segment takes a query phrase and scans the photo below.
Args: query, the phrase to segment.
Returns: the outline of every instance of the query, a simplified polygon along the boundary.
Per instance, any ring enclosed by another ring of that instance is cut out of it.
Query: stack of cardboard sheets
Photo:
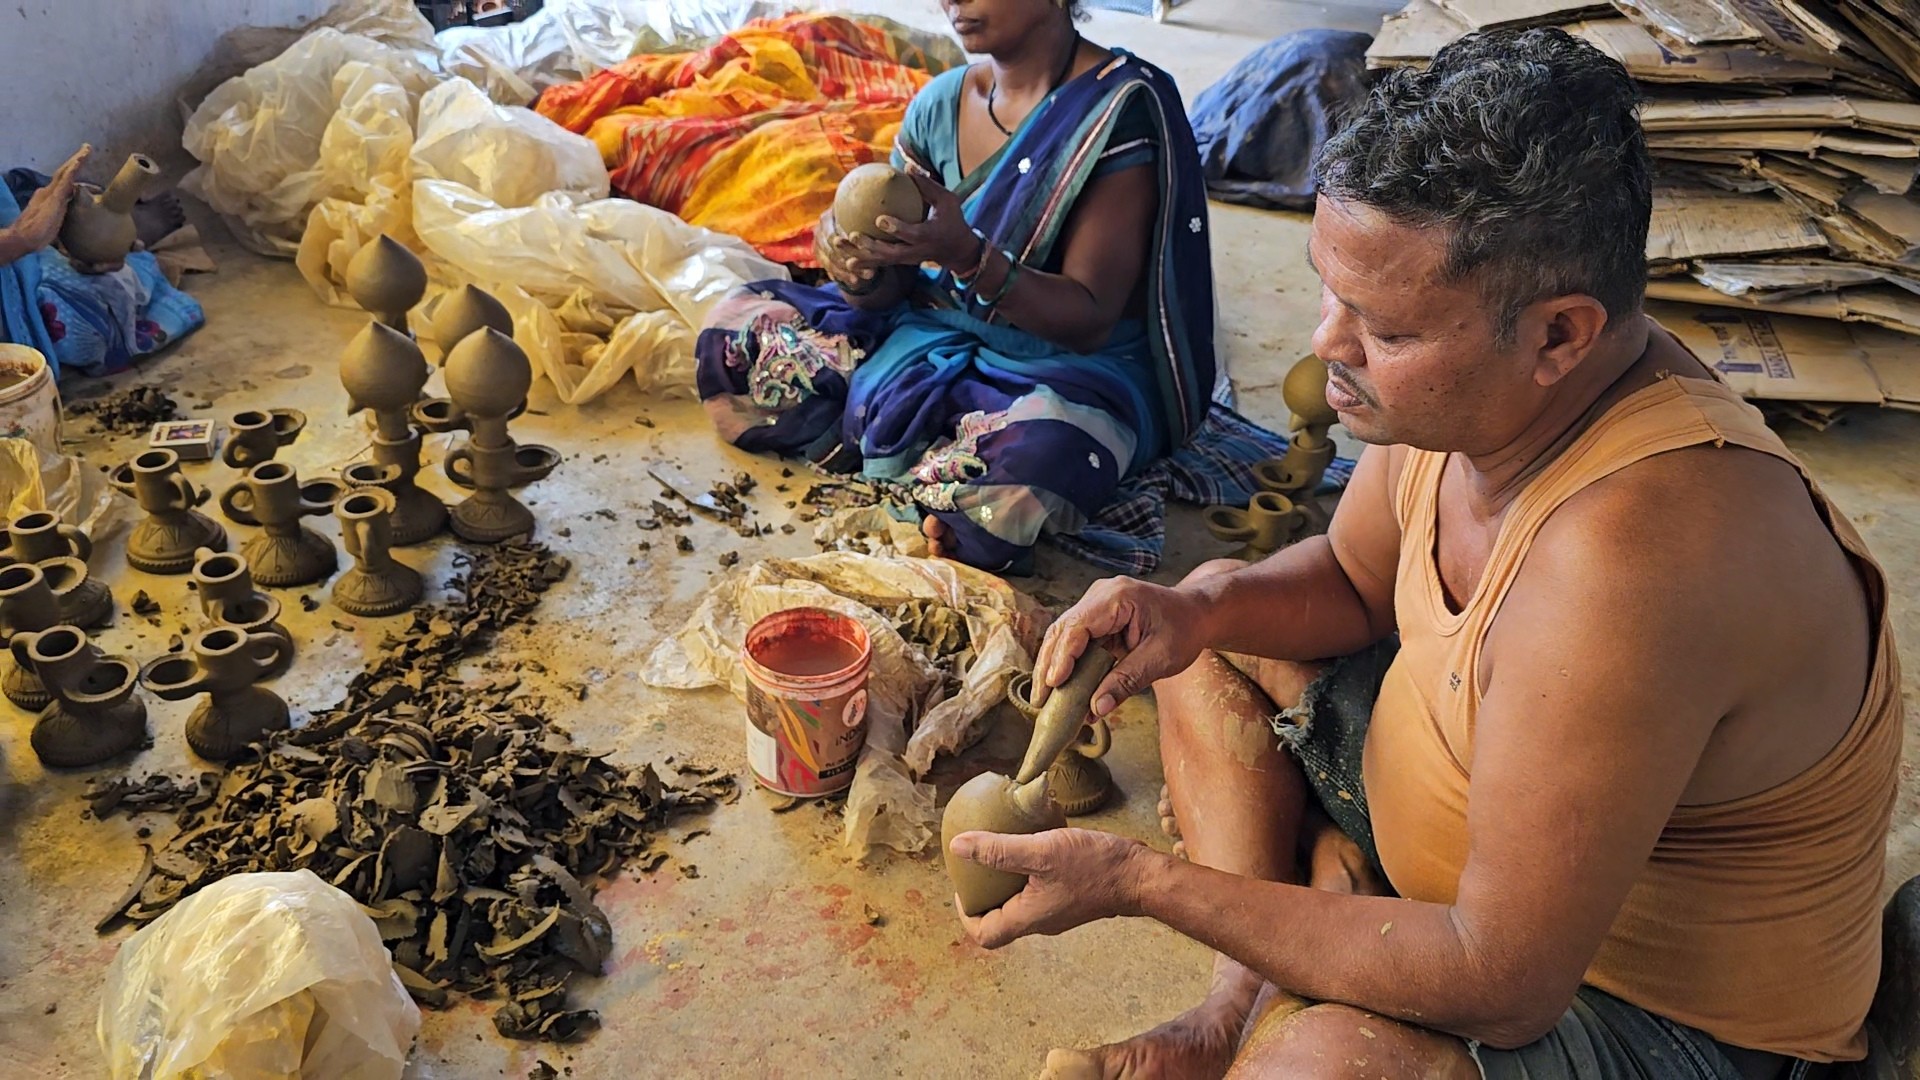
[[[1640,116],[1658,167],[1648,258],[1654,313],[1750,397],[1796,403],[1790,410],[1810,423],[1832,418],[1831,403],[1884,404],[1920,410],[1920,50],[1920,0],[1614,0],[1612,6],[1576,0],[1416,0],[1386,19],[1368,57],[1373,66],[1424,65],[1445,44],[1478,29],[1558,25],[1619,60],[1639,83],[1646,100]]]

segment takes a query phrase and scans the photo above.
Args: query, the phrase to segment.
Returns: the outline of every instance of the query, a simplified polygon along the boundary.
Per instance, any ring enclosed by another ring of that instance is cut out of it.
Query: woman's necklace
[[[1049,87],[1048,94],[1059,88],[1066,80],[1076,58],[1081,38],[1079,32],[1075,30],[1066,54],[1065,62]],[[1015,133],[999,120],[995,110],[995,105],[997,94],[997,78],[990,89],[987,100],[987,112],[992,123],[1004,135],[1010,138]]]

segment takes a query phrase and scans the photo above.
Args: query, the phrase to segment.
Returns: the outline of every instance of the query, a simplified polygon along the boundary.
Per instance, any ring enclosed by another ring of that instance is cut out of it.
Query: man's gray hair
[[[1640,309],[1646,288],[1645,253],[1651,206],[1651,162],[1636,114],[1638,94],[1622,65],[1558,28],[1474,33],[1442,49],[1427,70],[1402,69],[1387,74],[1317,157],[1314,173],[1321,193],[1334,200],[1364,204],[1405,225],[1445,229],[1448,245],[1443,272],[1451,282],[1472,279],[1492,306],[1497,336],[1510,342],[1521,310],[1541,298],[1586,294],[1604,304],[1613,325]]]

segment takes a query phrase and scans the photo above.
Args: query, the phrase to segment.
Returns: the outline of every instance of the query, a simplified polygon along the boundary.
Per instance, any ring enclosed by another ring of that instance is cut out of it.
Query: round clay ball
[[[833,207],[835,222],[839,229],[848,234],[861,234],[882,239],[885,235],[876,224],[880,217],[889,216],[908,223],[918,223],[926,219],[927,206],[912,178],[903,172],[883,163],[871,163],[853,169],[839,185]]]

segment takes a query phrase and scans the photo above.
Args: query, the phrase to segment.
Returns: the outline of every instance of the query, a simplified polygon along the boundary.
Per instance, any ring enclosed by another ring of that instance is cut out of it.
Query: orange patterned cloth
[[[770,259],[813,267],[813,229],[846,172],[864,163],[887,160],[910,99],[945,66],[898,33],[844,16],[812,13],[757,20],[695,52],[635,56],[590,78],[546,90],[535,107],[541,114],[596,143],[618,192],[676,214],[688,222],[742,237]]]

